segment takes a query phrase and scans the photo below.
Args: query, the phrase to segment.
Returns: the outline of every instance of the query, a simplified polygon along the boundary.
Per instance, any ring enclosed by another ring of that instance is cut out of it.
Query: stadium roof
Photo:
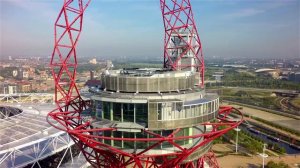
[[[259,69],[255,71],[256,73],[265,72],[269,72],[278,71],[276,69],[266,68],[261,68],[263,69]]]
[[[0,120],[0,155],[4,151],[27,143],[31,143],[36,140],[48,137],[61,131],[50,126],[46,120],[46,116],[48,112],[55,108],[55,106],[51,104],[43,104],[39,105],[35,104],[13,104],[13,106],[22,110],[23,111],[19,114],[9,117]],[[3,104],[0,104],[0,106],[7,106]],[[8,106],[12,106],[12,104],[7,104]]]

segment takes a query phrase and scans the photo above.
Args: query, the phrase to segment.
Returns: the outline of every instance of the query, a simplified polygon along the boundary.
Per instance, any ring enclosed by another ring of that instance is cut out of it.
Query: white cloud
[[[45,0],[41,1],[33,0],[7,0],[7,2],[8,2],[16,7],[27,11],[36,15],[36,16],[40,16],[48,19],[50,18],[52,19],[56,17],[57,17],[58,13],[59,12],[53,9],[53,8],[56,4],[60,4],[59,1],[60,0]]]
[[[265,12],[265,10],[258,9],[252,8],[246,8],[248,9],[243,9],[235,12],[224,15],[224,18],[228,19],[232,19],[246,17],[257,15]]]
[[[237,10],[230,13],[224,15],[224,18],[227,19],[233,19],[247,17],[255,16],[261,14],[262,14],[270,10],[276,9],[281,7],[285,5],[287,5],[287,3],[292,3],[296,2],[292,0],[284,1],[279,0],[276,0],[272,1],[263,1],[259,3],[259,7],[251,7]]]

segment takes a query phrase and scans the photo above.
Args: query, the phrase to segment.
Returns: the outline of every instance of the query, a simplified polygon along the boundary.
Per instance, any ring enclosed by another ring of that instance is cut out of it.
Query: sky
[[[203,48],[205,58],[211,58],[215,57],[226,58],[300,58],[300,0],[191,0],[194,16]],[[164,33],[163,22],[160,10],[159,0],[93,0],[85,13],[83,30],[78,45],[78,54],[83,57],[112,58],[163,58],[163,43]],[[62,4],[63,0],[0,0],[0,57],[6,57],[11,56],[15,57],[20,56],[50,56],[53,50],[54,32],[54,23]]]

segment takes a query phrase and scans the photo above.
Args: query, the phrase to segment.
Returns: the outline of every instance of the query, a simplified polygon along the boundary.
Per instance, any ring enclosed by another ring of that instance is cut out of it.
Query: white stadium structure
[[[53,95],[49,94],[25,93],[27,94],[0,95],[0,168],[21,167],[86,167],[88,166],[85,160],[81,154],[74,150],[74,143],[66,133],[50,126],[46,120],[46,114],[56,107],[51,102]]]

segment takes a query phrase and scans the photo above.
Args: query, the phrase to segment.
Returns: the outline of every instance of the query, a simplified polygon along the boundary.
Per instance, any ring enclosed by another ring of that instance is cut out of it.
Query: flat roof
[[[173,71],[165,69],[157,68],[123,68],[125,69],[112,70],[106,71],[106,74],[104,75],[113,76],[119,76],[138,77],[166,77],[170,76],[174,77],[190,76],[193,74],[195,74],[195,72],[187,71]]]

